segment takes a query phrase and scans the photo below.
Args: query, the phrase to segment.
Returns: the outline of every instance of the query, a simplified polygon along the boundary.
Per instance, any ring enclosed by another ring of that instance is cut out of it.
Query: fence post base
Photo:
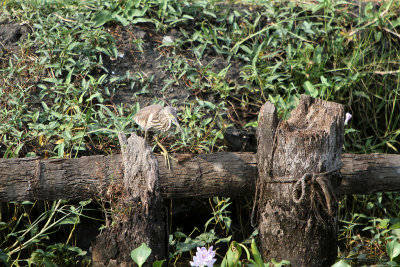
[[[257,188],[256,199],[258,206],[258,223],[264,260],[289,260],[293,266],[305,266],[309,267],[330,266],[335,262],[337,255],[337,203],[334,190],[339,185],[340,179],[341,156],[343,140],[344,110],[343,106],[339,104],[316,99],[303,95],[297,108],[293,110],[290,119],[278,123],[275,107],[269,101],[261,108],[259,120],[257,162],[259,173]]]
[[[124,171],[123,188],[121,196],[114,208],[112,225],[108,227],[97,237],[93,247],[93,266],[134,266],[133,261],[130,256],[131,251],[144,243],[153,250],[147,262],[145,266],[151,266],[152,261],[167,259],[167,242],[166,211],[159,193],[158,170],[158,163],[144,139],[139,137],[134,132],[128,140],[124,134],[120,133],[119,136],[123,158]]]

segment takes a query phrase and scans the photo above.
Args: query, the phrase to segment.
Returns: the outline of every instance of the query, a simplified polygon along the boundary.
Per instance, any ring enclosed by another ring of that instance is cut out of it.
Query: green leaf
[[[84,256],[88,253],[87,252],[78,247],[69,246],[66,248],[70,251],[71,251],[75,252],[78,256]]]
[[[44,266],[47,267],[56,267],[57,265],[51,261],[52,260],[47,257],[44,257],[43,262]]]
[[[253,52],[254,51],[245,45],[241,45],[240,47],[245,53],[246,51],[246,53],[251,55]]]
[[[204,241],[200,240],[192,240],[189,238],[187,239],[186,239],[184,243],[182,242],[178,242],[176,246],[176,253],[188,252],[197,247],[201,247],[205,245],[206,244]]]
[[[274,265],[274,267],[279,267],[283,266],[290,265],[290,261],[284,260],[283,260],[279,262],[278,262],[274,259],[272,257],[271,261]]]
[[[113,14],[113,20],[115,20],[123,25],[124,27],[128,25],[129,23],[129,21],[124,17],[117,14]]]
[[[113,17],[111,12],[107,10],[102,10],[95,16],[93,20],[94,20],[94,27],[98,27],[103,25],[108,22],[113,20]]]
[[[400,255],[400,243],[396,240],[392,240],[392,241],[388,243],[386,247],[387,253],[391,260],[399,255]]]
[[[355,91],[353,92],[354,96],[361,97],[363,97],[369,100],[370,101],[371,99],[370,98],[365,92],[361,91]]]
[[[214,18],[217,18],[215,14],[210,12],[210,11],[205,10],[204,9],[203,14],[210,16]]]
[[[257,128],[258,126],[258,122],[256,121],[252,121],[254,122],[250,122],[246,124],[245,124],[243,128],[252,127],[253,127]]]
[[[133,19],[135,17],[143,17],[147,11],[148,7],[142,7],[144,8],[135,9],[131,9],[124,11],[125,16],[129,19]]]
[[[211,109],[215,109],[216,108],[215,104],[211,103],[213,102],[208,101],[198,100],[199,105],[204,106],[205,106]]]
[[[188,236],[183,233],[179,231],[177,231],[173,234],[177,237],[184,238],[188,238],[186,237]]]
[[[145,23],[153,23],[153,20],[145,18],[137,18],[133,20],[132,19],[132,24]]]
[[[392,232],[392,236],[393,235],[397,237],[398,238],[400,238],[400,229],[396,229],[392,230],[391,234]]]
[[[239,260],[241,255],[242,249],[236,241],[233,241],[230,246],[229,249],[226,254],[227,263],[228,265],[226,266],[236,266]]]
[[[57,223],[56,225],[63,225],[72,224],[72,225],[77,223],[78,221],[79,223],[79,216],[70,216],[66,218]]]
[[[251,251],[253,255],[253,257],[258,266],[262,267],[263,265],[263,261],[260,253],[258,249],[254,238],[252,238],[251,247]]]
[[[167,260],[163,259],[165,260],[157,261],[153,262],[153,265],[151,266],[156,267],[162,267],[163,263]]]
[[[0,262],[3,262],[4,263],[6,267],[8,267],[12,264],[11,263],[9,256],[6,253],[5,254],[1,248],[0,250]]]
[[[209,124],[212,120],[212,118],[208,118],[204,120],[203,120],[201,124],[201,127],[203,127]]]
[[[228,237],[218,239],[215,243],[215,244],[222,243],[226,243],[230,242],[231,238],[232,238],[232,236],[228,236]]]
[[[341,260],[337,262],[333,265],[330,267],[350,267],[352,266],[348,264],[347,261],[343,260]]]
[[[223,258],[221,265],[219,266],[221,267],[228,267],[226,256]]]
[[[318,91],[311,82],[307,81],[303,84],[303,88],[305,89],[306,94],[311,96],[315,98],[318,96]]]
[[[152,250],[144,243],[142,243],[142,245],[135,249],[131,251],[131,257],[135,262],[137,264],[141,267],[145,262],[151,253]]]

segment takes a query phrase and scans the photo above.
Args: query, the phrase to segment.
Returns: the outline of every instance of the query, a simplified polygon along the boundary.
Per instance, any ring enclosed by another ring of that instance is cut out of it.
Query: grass
[[[233,126],[246,131],[257,126],[257,113],[262,104],[268,100],[276,104],[281,117],[287,118],[303,93],[326,100],[342,103],[353,116],[345,135],[344,152],[357,153],[399,153],[400,117],[399,99],[400,25],[400,2],[386,1],[376,7],[371,2],[362,7],[358,3],[323,1],[308,3],[277,1],[240,2],[139,0],[133,1],[106,0],[100,1],[31,0],[27,1],[7,0],[1,6],[0,22],[7,18],[30,29],[30,34],[15,48],[0,49],[0,155],[5,158],[32,156],[51,157],[76,157],[95,154],[110,154],[119,152],[117,139],[112,130],[136,131],[137,127],[132,123],[132,117],[140,108],[140,100],[146,97],[151,102],[168,101],[181,108],[179,115],[185,138],[171,137],[166,145],[174,152],[209,153],[228,149],[224,140],[225,129]],[[399,198],[398,193],[345,197],[341,202],[340,257],[348,257],[354,261],[372,258],[377,262],[387,262],[387,244],[396,238]],[[128,34],[144,28],[152,34],[132,38],[133,55],[151,56],[153,46],[162,59],[156,70],[166,74],[162,81],[152,69],[118,68],[118,63],[123,62],[131,53],[118,31],[122,26]],[[128,90],[133,97],[130,103],[117,102],[113,99],[123,90]],[[190,96],[180,100],[167,99],[171,89]],[[171,36],[172,42],[161,42],[163,36]],[[153,95],[164,96],[152,99]]]

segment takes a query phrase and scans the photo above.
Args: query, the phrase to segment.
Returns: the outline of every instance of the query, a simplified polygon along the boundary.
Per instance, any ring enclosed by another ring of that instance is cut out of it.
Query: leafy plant
[[[103,1],[87,0],[83,6],[80,1],[36,1],[6,0],[1,5],[0,22],[11,18],[20,25],[26,25],[32,31],[19,45],[17,49],[0,49],[0,155],[5,158],[30,156],[51,157],[75,157],[99,153],[109,154],[118,152],[117,130],[131,132],[137,129],[131,124],[133,115],[139,110],[139,98],[153,93],[153,86],[159,87],[159,98],[167,96],[171,90],[185,87],[187,98],[174,101],[181,109],[179,115],[183,129],[183,136],[175,135],[165,140],[165,146],[175,152],[208,153],[225,150],[224,137],[225,130],[233,125],[239,128],[257,127],[257,118],[261,105],[268,100],[277,105],[280,118],[287,119],[302,93],[319,98],[344,104],[353,117],[345,131],[344,152],[361,153],[398,153],[400,148],[399,83],[399,1],[385,1],[381,4],[366,3],[364,8],[355,8],[347,3],[334,1],[320,1],[310,4],[290,1],[276,2],[260,1],[252,3],[223,3],[215,1],[166,1],[146,0],[130,1],[108,0]],[[340,258],[374,258],[378,262],[397,261],[395,235],[390,228],[397,224],[399,195],[395,192],[370,196],[346,196],[340,202]],[[194,246],[229,239],[232,229],[232,215],[227,212],[228,202],[220,198],[213,205],[213,213],[201,238],[188,234],[176,232],[173,237],[174,246],[179,247],[173,254],[176,260],[185,252],[193,250]],[[159,84],[154,73],[149,74],[141,68],[128,68],[119,61],[130,57],[123,49],[119,29],[125,25],[129,43],[145,57],[149,47],[161,54],[158,71],[168,69]],[[128,90],[133,98],[131,105],[115,103],[115,96],[123,89]],[[40,247],[35,255],[37,259],[52,259],[53,251]],[[138,38],[132,28],[148,28],[152,38]],[[174,32],[174,41],[167,44],[156,41]],[[32,223],[19,219],[17,228]],[[224,229],[224,236],[219,238],[217,227]],[[114,66],[125,66],[115,71]]]
[[[281,262],[277,262],[273,258],[270,263],[264,263],[260,254],[257,248],[254,238],[251,241],[251,251],[245,245],[238,243],[234,241],[230,244],[229,248],[221,263],[221,267],[228,267],[243,266],[244,260],[240,260],[244,250],[246,253],[246,260],[251,263],[245,265],[251,267],[265,267],[274,266],[278,267],[283,266],[290,265],[290,262],[286,260],[282,260]]]
[[[140,246],[135,249],[131,251],[131,257],[136,264],[140,267],[143,265],[151,254],[152,250],[144,243],[142,243],[141,246]],[[161,267],[166,260],[159,260],[161,261],[157,261],[153,262],[152,266],[155,267]]]
[[[84,259],[86,252],[77,247],[72,246],[67,243],[69,243],[76,225],[80,223],[80,218],[85,207],[91,201],[84,201],[80,202],[79,206],[67,205],[63,199],[58,201],[54,201],[50,208],[31,221],[29,217],[29,212],[18,214],[18,212],[14,213],[20,217],[14,217],[8,222],[0,222],[0,232],[3,237],[0,244],[2,248],[0,255],[0,260],[7,265],[12,266],[18,262],[23,262],[41,264],[48,266],[56,266],[56,263],[63,265],[67,265],[74,264],[79,261],[82,265],[89,260]],[[46,245],[45,241],[49,239],[49,235],[61,227],[67,225],[71,225],[72,229],[68,238],[65,244]],[[34,204],[27,201],[20,204],[16,203],[14,205],[22,205],[23,210]],[[20,259],[21,255],[31,252],[30,257],[26,259]]]
[[[142,243],[142,245],[135,249],[131,251],[131,257],[139,266],[140,267],[145,263],[147,259],[150,255],[152,250],[144,243]]]

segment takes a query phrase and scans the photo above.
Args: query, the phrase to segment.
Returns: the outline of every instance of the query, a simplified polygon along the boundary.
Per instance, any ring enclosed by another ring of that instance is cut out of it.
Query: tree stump
[[[144,139],[139,137],[134,132],[127,141],[125,134],[120,133],[119,136],[123,158],[124,171],[123,186],[121,197],[115,208],[116,214],[113,214],[113,223],[102,232],[96,239],[93,249],[93,266],[134,266],[133,261],[130,256],[131,251],[144,243],[152,249],[152,253],[147,261],[146,266],[150,266],[153,261],[158,260],[167,259],[167,232],[165,208],[159,193],[158,170],[158,163]]]
[[[315,99],[302,94],[299,106],[293,110],[289,120],[279,122],[274,105],[268,102],[261,108],[259,120],[257,162],[259,173],[257,184],[256,200],[258,205],[258,222],[264,261],[268,261],[273,258],[277,260],[289,260],[293,266],[330,266],[335,262],[337,255],[337,203],[334,190],[340,183],[340,173],[344,123],[344,107],[339,104]]]

